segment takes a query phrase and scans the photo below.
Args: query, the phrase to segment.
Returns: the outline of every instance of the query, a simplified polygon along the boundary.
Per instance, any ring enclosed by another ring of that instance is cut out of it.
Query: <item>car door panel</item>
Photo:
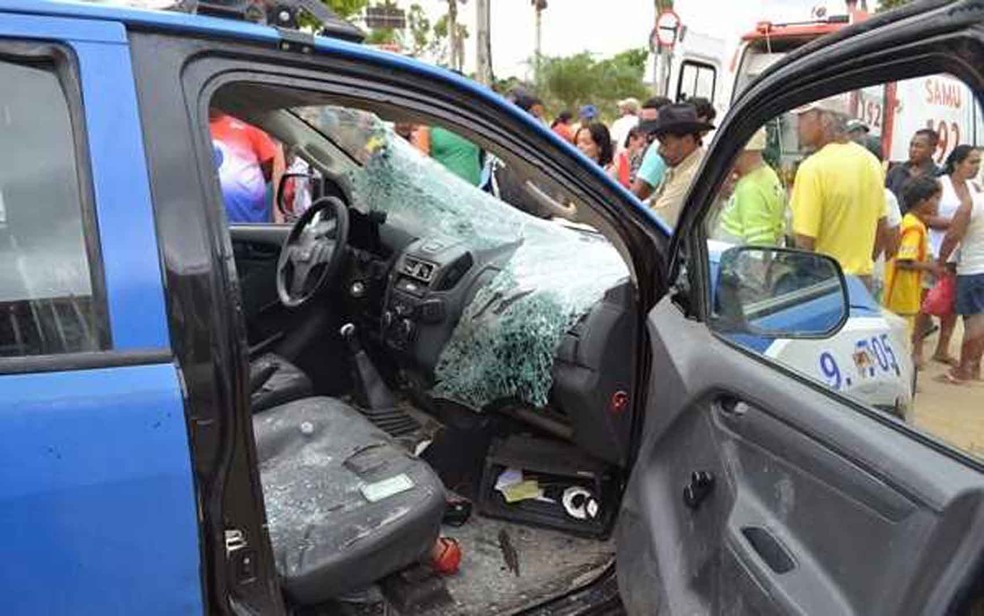
[[[626,491],[617,533],[619,586],[627,610],[633,614],[788,614],[938,614],[980,603],[984,565],[984,465],[879,410],[853,401],[804,375],[714,334],[708,324],[712,310],[705,219],[741,145],[765,122],[800,105],[874,83],[936,72],[958,75],[980,94],[980,74],[967,69],[981,61],[979,25],[984,13],[978,2],[926,2],[884,13],[794,52],[749,86],[721,124],[684,207],[673,241],[667,277],[680,283],[647,317],[651,351],[647,414],[639,452]]]
[[[0,376],[4,400],[0,408],[5,443],[0,453],[0,521],[8,538],[0,550],[5,564],[0,569],[0,587],[4,590],[6,614],[73,613],[83,605],[87,611],[106,613],[136,612],[147,614],[202,613],[197,522],[182,398],[174,365],[165,363],[45,373]]]
[[[0,452],[0,520],[8,536],[0,548],[0,581],[5,613],[44,614],[85,610],[95,613],[201,613],[204,609],[196,496],[180,375],[171,352],[164,293],[126,32],[120,23],[3,13],[0,35],[57,76],[69,110],[65,140],[73,143],[84,226],[78,244],[84,244],[92,279],[91,301],[105,311],[108,335],[98,350],[76,350],[38,355],[6,355],[0,363],[0,427],[4,437]],[[26,207],[15,191],[6,193],[8,214]],[[5,106],[7,124],[16,123],[16,113]],[[13,223],[3,231],[17,237]],[[12,63],[23,52],[14,49]],[[72,268],[59,272],[71,277]]]
[[[979,555],[982,544],[984,482],[977,471],[941,452],[938,446],[909,434],[892,420],[838,401],[820,389],[718,339],[699,322],[689,320],[666,299],[651,312],[648,324],[653,347],[650,399],[659,399],[658,414],[648,416],[642,447],[629,484],[618,531],[620,585],[629,613],[738,613],[877,614],[920,613],[927,606],[945,609],[945,599],[932,593],[948,580],[942,569],[927,567],[960,549]],[[711,474],[715,485],[695,509],[685,504],[684,491],[697,471]]]
[[[287,311],[280,303],[276,293],[275,279],[280,250],[290,230],[290,225],[258,224],[231,224],[230,233],[236,264],[239,282],[248,329],[251,336],[250,343],[255,344],[260,340],[254,339],[262,328],[264,332],[284,320],[281,316]]]

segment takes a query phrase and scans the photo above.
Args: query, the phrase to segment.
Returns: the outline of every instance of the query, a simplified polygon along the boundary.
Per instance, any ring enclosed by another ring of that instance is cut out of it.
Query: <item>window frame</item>
[[[741,148],[760,126],[797,107],[833,95],[877,84],[944,73],[960,80],[973,91],[977,104],[984,104],[984,91],[979,74],[973,72],[962,54],[938,50],[938,39],[921,43],[930,49],[911,51],[902,57],[877,58],[868,65],[852,68],[851,72],[819,76],[776,91],[774,84],[782,79],[791,59],[782,59],[782,70],[769,69],[764,76],[757,77],[738,98],[716,135],[712,156],[707,156],[688,194],[688,203],[699,202],[703,205],[685,207],[673,238],[671,272],[686,279],[686,310],[706,327],[715,337],[761,365],[807,385],[845,406],[880,423],[973,469],[984,472],[984,460],[945,441],[941,437],[893,417],[884,410],[850,397],[771,358],[743,347],[713,327],[713,291],[706,222],[714,214],[713,197],[719,193],[731,164]],[[963,33],[950,38],[971,44],[976,43]],[[760,102],[769,91],[767,104]],[[830,62],[831,66],[842,68],[838,62]],[[912,62],[913,57],[919,57],[920,63]]]
[[[112,365],[126,365],[146,362],[145,353],[114,352],[112,334],[108,311],[108,300],[95,200],[78,60],[73,51],[65,45],[49,42],[12,41],[0,41],[0,63],[4,63],[48,70],[57,80],[65,100],[72,132],[72,152],[78,187],[80,212],[85,256],[88,262],[92,303],[93,325],[98,348],[94,350],[73,351],[62,353],[0,357],[0,375],[23,373],[81,369]],[[101,363],[97,358],[105,358]]]
[[[717,80],[717,68],[709,63],[686,58],[681,64],[677,82],[676,96],[677,102],[682,102],[698,96],[695,92],[694,96],[689,96],[685,99],[681,99],[681,93],[684,83],[684,74],[687,68],[691,66],[696,67],[697,72],[695,77],[699,78],[700,70],[705,69],[710,70],[712,75],[710,95],[706,98],[713,103],[715,99]],[[694,84],[696,87],[696,79]]]

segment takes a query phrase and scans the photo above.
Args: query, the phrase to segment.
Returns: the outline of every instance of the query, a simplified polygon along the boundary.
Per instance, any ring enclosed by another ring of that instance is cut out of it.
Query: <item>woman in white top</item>
[[[947,263],[959,244],[959,252],[956,263],[957,285],[955,312],[964,318],[964,333],[959,364],[948,373],[941,376],[944,381],[959,384],[971,380],[981,380],[981,359],[984,352],[984,196],[971,189],[958,190],[960,197],[960,205],[953,217],[939,251],[938,261],[941,265]],[[980,152],[975,150],[978,167],[980,163]]]
[[[930,242],[933,256],[938,258],[950,222],[960,207],[963,200],[978,192],[977,187],[971,182],[979,173],[981,161],[981,152],[970,145],[958,145],[947,158],[945,166],[945,175],[941,177],[942,193],[937,218],[930,223]],[[940,332],[933,360],[955,366],[958,362],[949,352],[951,340],[957,317],[956,312],[941,319]],[[931,325],[931,318],[927,315],[920,315],[921,322],[917,327],[917,331],[927,331]],[[957,252],[950,255],[948,267],[951,272],[957,259]]]

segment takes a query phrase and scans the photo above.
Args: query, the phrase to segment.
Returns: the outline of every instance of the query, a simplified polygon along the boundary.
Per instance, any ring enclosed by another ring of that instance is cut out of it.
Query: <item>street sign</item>
[[[367,7],[365,17],[367,26],[374,29],[392,29],[401,30],[406,28],[406,20],[405,11],[391,4],[385,4],[381,5]]]
[[[656,22],[656,26],[653,33],[654,42],[661,48],[672,49],[678,38],[681,22],[679,16],[671,9],[664,9],[658,16]]]

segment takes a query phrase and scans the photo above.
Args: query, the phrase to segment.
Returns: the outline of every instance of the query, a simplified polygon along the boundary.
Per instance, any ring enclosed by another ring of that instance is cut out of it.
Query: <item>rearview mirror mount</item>
[[[297,219],[310,204],[314,200],[322,196],[319,184],[313,174],[305,173],[286,172],[280,178],[276,195],[276,207],[283,216],[285,221],[289,222]]]

